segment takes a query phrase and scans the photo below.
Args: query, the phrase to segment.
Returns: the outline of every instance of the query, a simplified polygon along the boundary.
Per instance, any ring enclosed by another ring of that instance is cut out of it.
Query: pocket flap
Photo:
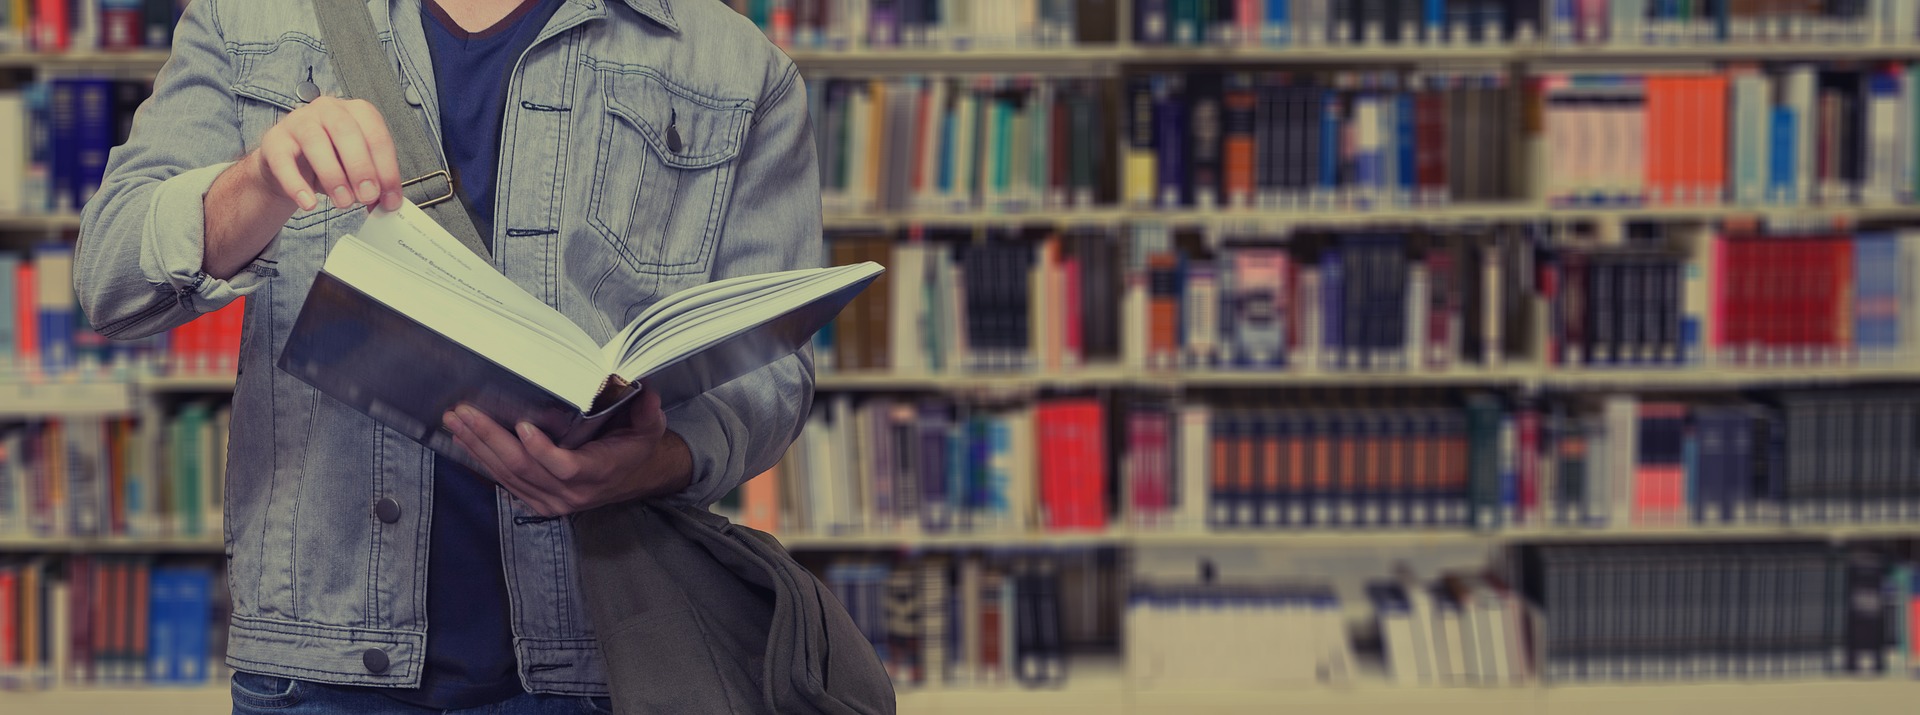
[[[706,168],[730,161],[739,153],[753,109],[752,100],[710,98],[670,83],[649,69],[602,69],[608,111],[634,126],[652,149],[668,165],[684,169]]]
[[[272,47],[259,49],[245,48],[238,51],[240,55],[254,55],[244,66],[243,72],[231,89],[237,95],[277,106],[290,112],[304,104],[298,95],[300,84],[311,79],[323,94],[337,91],[338,86],[326,53],[310,39],[298,36],[288,36]]]

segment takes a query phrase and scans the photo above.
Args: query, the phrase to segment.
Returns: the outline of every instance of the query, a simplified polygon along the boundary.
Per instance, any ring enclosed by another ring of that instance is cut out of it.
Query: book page
[[[714,302],[686,305],[684,310],[646,330],[619,365],[618,373],[631,380],[637,380],[656,368],[700,351],[850,286],[869,280],[885,269],[877,264],[868,262],[849,266],[795,271],[791,279],[775,282],[757,291],[734,292],[711,296]]]
[[[376,211],[364,223],[357,235],[348,237],[359,240],[370,251],[386,257],[389,261],[445,288],[463,293],[503,315],[512,317],[587,355],[599,355],[599,347],[581,327],[513,282],[465,246],[411,202],[403,202],[402,208],[392,212]]]
[[[503,318],[497,306],[474,294],[445,288],[419,278],[407,267],[393,261],[391,255],[375,251],[362,241],[342,239],[328,256],[325,272],[397,313],[458,344],[585,410],[606,373],[594,352],[584,353],[544,334],[536,326]],[[386,336],[380,339],[398,341],[398,337]]]

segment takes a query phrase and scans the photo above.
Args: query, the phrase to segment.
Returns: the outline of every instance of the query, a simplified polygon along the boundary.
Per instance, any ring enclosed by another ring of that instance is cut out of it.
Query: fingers
[[[260,152],[277,187],[304,210],[312,210],[316,204],[312,194],[326,194],[337,209],[360,204],[396,210],[402,201],[402,181],[392,138],[383,119],[370,102],[321,97],[289,114],[262,139]],[[312,180],[297,182],[303,162]]]
[[[402,200],[402,177],[399,170],[394,142],[383,118],[377,109],[370,103],[362,101],[344,102],[344,108],[357,121],[373,165],[374,179],[381,208],[388,210],[397,210]],[[362,193],[361,202],[371,205],[371,200]]]
[[[546,473],[554,478],[555,483],[547,486],[563,488],[565,483],[580,473],[580,467],[577,455],[570,451],[558,447],[540,430],[528,423],[523,422],[518,425],[517,430],[521,444],[528,455],[543,468]]]
[[[346,175],[327,129],[322,123],[315,121],[304,121],[288,126],[287,131],[299,146],[300,155],[305,159],[318,181],[318,193],[327,193],[335,207],[351,206],[353,202],[351,194],[346,191]]]
[[[520,445],[519,440],[484,415],[470,407],[463,405],[443,418],[445,423],[463,447],[485,466],[495,480],[543,516],[557,516],[568,512],[565,502],[557,495],[543,489],[527,476],[539,468]]]
[[[304,175],[300,159],[300,147],[288,134],[270,132],[263,138],[258,154],[275,184],[286,197],[292,200],[304,211],[311,211],[317,204],[313,186]]]

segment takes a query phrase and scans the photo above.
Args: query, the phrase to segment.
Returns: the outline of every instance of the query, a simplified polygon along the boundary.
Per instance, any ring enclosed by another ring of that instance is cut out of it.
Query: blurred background
[[[879,261],[890,272],[815,341],[818,392],[807,430],[786,459],[714,508],[777,535],[841,597],[894,675],[903,711],[1679,713],[1719,706],[1757,713],[1913,711],[1920,512],[1920,2],[1878,0],[729,0],[796,60],[808,80],[831,262]],[[166,56],[176,0],[20,0],[0,6],[0,666],[0,708],[9,712],[224,711],[220,500],[240,303],[153,340],[108,343],[87,328],[70,291],[76,217]]]

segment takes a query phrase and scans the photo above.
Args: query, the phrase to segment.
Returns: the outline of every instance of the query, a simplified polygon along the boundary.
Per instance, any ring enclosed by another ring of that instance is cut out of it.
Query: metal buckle
[[[443,195],[416,204],[417,207],[423,209],[445,201],[454,197],[454,189],[448,171],[443,169],[435,171],[419,177],[402,182],[403,192],[406,187],[430,180],[437,176],[446,180],[448,184],[448,191]]]

